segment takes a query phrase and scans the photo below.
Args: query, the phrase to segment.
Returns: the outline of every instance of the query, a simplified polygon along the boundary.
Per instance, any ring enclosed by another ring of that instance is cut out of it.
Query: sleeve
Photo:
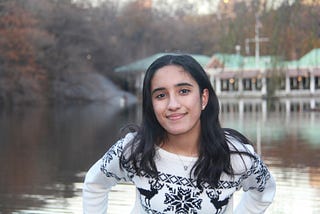
[[[270,173],[267,167],[258,155],[256,154],[250,169],[246,171],[246,173],[242,175],[241,180],[241,185],[243,188],[244,192],[240,201],[234,212],[236,214],[248,213],[253,214],[264,213],[268,207],[272,202],[275,195],[276,189],[276,184],[274,179]]]
[[[128,181],[129,179],[126,172],[120,166],[120,157],[123,151],[124,143],[128,142],[131,138],[127,136],[120,140],[107,151],[104,156],[93,165],[89,170],[86,175],[83,186],[83,192],[82,196],[83,202],[83,214],[104,214],[107,212],[108,202],[108,194],[111,188],[115,185],[120,181]]]

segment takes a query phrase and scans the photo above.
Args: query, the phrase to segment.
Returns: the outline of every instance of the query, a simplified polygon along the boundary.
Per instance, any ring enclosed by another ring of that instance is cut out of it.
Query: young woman
[[[275,192],[275,182],[266,166],[255,152],[248,139],[238,132],[231,129],[221,128],[219,120],[219,104],[218,99],[203,68],[189,55],[164,55],[153,62],[146,72],[143,87],[143,116],[141,126],[121,139],[96,163],[91,167],[86,176],[83,189],[83,203],[84,213],[106,213],[108,201],[108,193],[111,188],[120,181],[131,181],[136,187],[136,201],[132,213],[155,213],[159,214],[176,213],[182,214],[221,213],[263,213],[272,202]],[[232,197],[235,191],[241,189],[245,190],[242,198],[234,210]]]

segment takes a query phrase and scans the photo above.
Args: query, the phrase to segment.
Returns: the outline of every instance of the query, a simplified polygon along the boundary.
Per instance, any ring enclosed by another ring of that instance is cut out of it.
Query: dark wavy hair
[[[191,171],[196,179],[198,187],[203,182],[208,182],[211,186],[216,187],[220,178],[222,172],[234,175],[230,160],[230,155],[236,151],[241,154],[247,152],[240,152],[236,150],[230,151],[226,134],[231,135],[244,144],[249,143],[248,139],[238,132],[234,130],[221,128],[219,120],[219,103],[215,92],[203,68],[195,59],[188,55],[172,54],[161,56],[150,65],[145,74],[143,85],[142,100],[142,121],[140,127],[137,128],[135,137],[125,150],[131,150],[128,157],[121,159],[126,163],[130,163],[133,167],[138,176],[144,172],[156,178],[158,173],[154,160],[155,154],[155,145],[159,146],[167,137],[167,132],[160,124],[156,118],[152,104],[151,93],[151,80],[158,69],[168,65],[174,65],[181,66],[184,70],[192,76],[199,86],[200,94],[206,89],[209,91],[209,99],[205,109],[201,113],[200,119],[201,125],[201,134],[198,159]]]

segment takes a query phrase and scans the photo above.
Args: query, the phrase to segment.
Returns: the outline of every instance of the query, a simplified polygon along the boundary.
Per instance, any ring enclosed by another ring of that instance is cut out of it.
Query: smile
[[[178,113],[174,114],[171,114],[166,116],[166,118],[168,118],[170,120],[178,120],[182,118],[187,114],[185,113]]]

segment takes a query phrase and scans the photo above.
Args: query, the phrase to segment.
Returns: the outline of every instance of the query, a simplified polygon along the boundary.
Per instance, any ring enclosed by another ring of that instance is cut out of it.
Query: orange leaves
[[[27,12],[20,7],[13,1],[9,3],[5,4],[5,8],[6,12],[2,13],[3,14],[0,18],[0,33],[1,37],[0,42],[0,56],[4,63],[4,68],[8,73],[11,69],[9,68],[17,68],[13,69],[22,73],[26,72],[31,70],[25,68],[32,66],[35,73],[36,69],[35,49],[32,43],[29,42],[29,38],[30,32],[32,32],[37,22],[35,18],[31,17],[33,16]]]

